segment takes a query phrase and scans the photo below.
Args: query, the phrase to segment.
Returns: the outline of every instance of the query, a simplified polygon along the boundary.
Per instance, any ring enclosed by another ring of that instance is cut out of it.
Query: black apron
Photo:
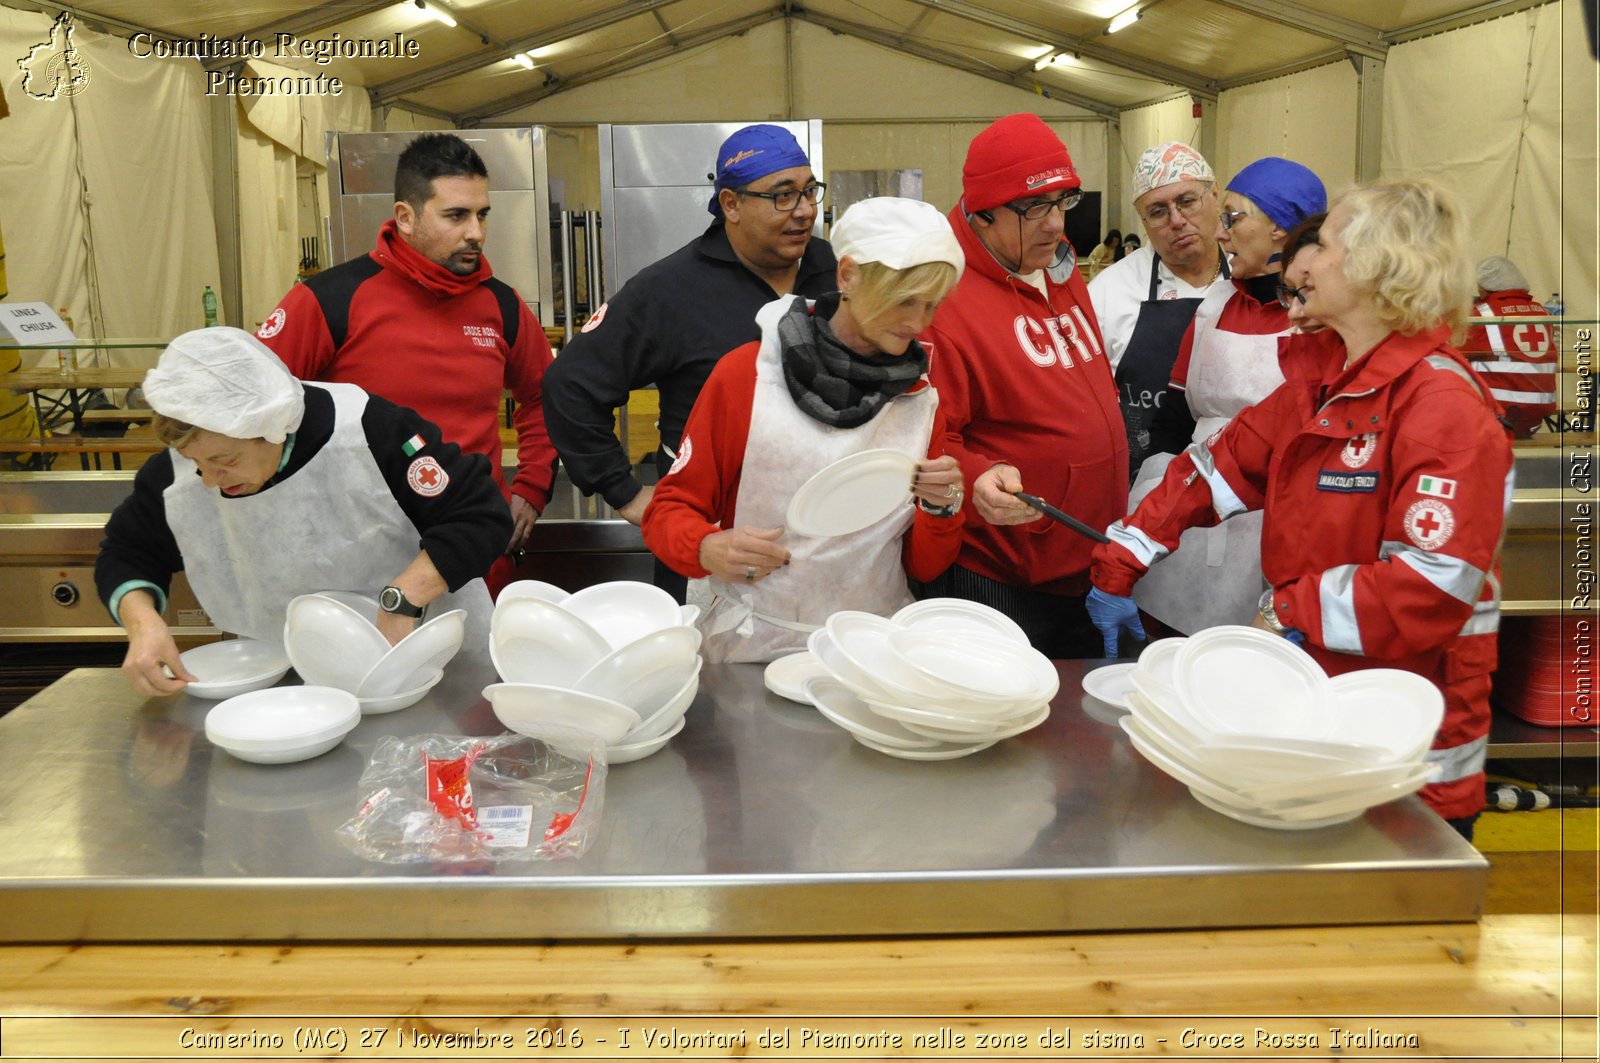
[[[1164,409],[1165,404],[1182,402],[1181,394],[1168,395],[1172,371],[1184,335],[1203,298],[1158,299],[1160,259],[1158,255],[1152,258],[1148,296],[1141,304],[1135,327],[1119,362],[1115,376],[1128,442],[1130,484],[1145,458],[1163,448],[1152,441],[1152,431],[1159,412],[1164,422],[1161,442],[1182,438],[1179,448],[1187,442],[1195,424],[1186,406]]]

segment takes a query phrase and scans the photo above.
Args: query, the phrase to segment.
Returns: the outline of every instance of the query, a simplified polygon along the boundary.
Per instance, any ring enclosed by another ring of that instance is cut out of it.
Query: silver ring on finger
[[[747,565],[745,571],[745,577],[748,582],[752,582],[756,579],[758,570],[754,565]]]
[[[947,489],[944,497],[949,498],[954,498],[958,493],[958,489],[954,483],[947,484]]]

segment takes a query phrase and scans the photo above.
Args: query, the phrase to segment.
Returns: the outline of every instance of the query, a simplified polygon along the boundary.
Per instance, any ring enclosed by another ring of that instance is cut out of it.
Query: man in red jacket
[[[1038,650],[1054,658],[1096,657],[1103,642],[1085,613],[1091,541],[1041,515],[1014,496],[1028,491],[1098,529],[1118,519],[1126,505],[1128,450],[1118,399],[1096,318],[1070,245],[1063,240],[1064,216],[1080,199],[1080,181],[1065,145],[1036,114],[1003,117],[978,134],[970,146],[963,170],[963,198],[948,214],[968,267],[923,338],[948,432],[945,449],[961,463],[976,514],[967,517],[958,561],[945,575],[921,588],[921,596],[955,596],[991,605],[1015,619]]]
[[[556,454],[546,431],[541,401],[543,376],[553,357],[542,328],[514,289],[494,277],[483,250],[490,207],[487,169],[478,153],[456,135],[436,133],[419,136],[404,150],[397,165],[395,216],[380,228],[374,250],[295,285],[256,333],[301,379],[354,384],[419,413],[466,453],[483,453],[510,505],[515,527],[505,553],[486,577],[492,594],[509,581],[513,567],[510,555],[522,549],[551,492]],[[499,424],[502,393],[508,388],[516,402],[518,469],[513,483],[506,485],[502,470]]]
[[[1558,405],[1557,378],[1557,351],[1549,325],[1539,323],[1519,324],[1509,323],[1472,325],[1461,346],[1461,352],[1469,359],[1505,412],[1505,420],[1515,436],[1527,438]],[[1477,273],[1479,298],[1472,308],[1474,318],[1543,317],[1547,309],[1530,295],[1528,282],[1514,262],[1503,256],[1492,256],[1479,263]]]

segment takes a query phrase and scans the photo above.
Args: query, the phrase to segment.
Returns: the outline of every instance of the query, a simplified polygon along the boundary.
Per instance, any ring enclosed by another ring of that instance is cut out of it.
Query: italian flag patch
[[[426,442],[420,434],[416,434],[403,444],[402,449],[405,455],[409,457],[414,456],[426,445]]]
[[[1419,477],[1416,491],[1420,494],[1445,499],[1453,499],[1456,493],[1457,481],[1450,479],[1423,475]]]

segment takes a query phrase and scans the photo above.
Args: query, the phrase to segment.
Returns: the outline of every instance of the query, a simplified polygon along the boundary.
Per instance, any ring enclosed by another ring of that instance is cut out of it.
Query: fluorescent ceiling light
[[[1047,52],[1037,59],[1033,66],[1034,71],[1039,71],[1054,62],[1057,56],[1054,52]]]
[[[1112,18],[1106,30],[1106,34],[1113,34],[1131,25],[1141,17],[1141,13],[1137,6],[1123,11]]]
[[[415,6],[428,16],[450,27],[455,27],[457,23],[454,17],[442,9],[423,0],[414,0]]]
[[[1072,53],[1064,52],[1056,53],[1052,52],[1045,55],[1035,62],[1033,70],[1040,71],[1048,66],[1057,65],[1065,66],[1075,63],[1078,57]]]
[[[530,70],[534,69],[535,64],[531,56],[527,53],[519,53],[513,56],[516,63],[525,69]]]

